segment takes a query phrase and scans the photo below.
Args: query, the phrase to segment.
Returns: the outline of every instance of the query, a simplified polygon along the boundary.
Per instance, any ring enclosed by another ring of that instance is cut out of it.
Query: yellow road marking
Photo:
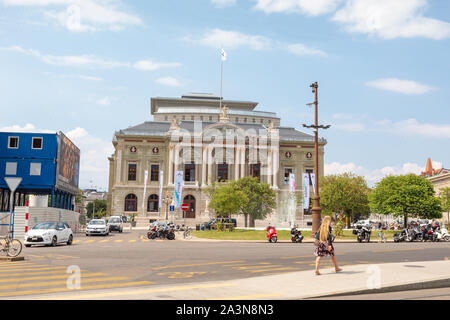
[[[256,269],[261,268],[276,267],[280,267],[283,265],[262,265],[258,266],[236,266],[231,268],[239,270]]]
[[[27,254],[27,257],[44,258],[44,256],[37,255]]]
[[[0,274],[0,278],[2,277],[6,277],[25,276],[35,275],[50,274],[57,274],[62,273],[67,275],[67,270],[51,270],[53,271],[49,271],[35,272],[29,271],[25,273],[10,273]],[[82,272],[86,272],[86,270],[81,270]]]
[[[30,287],[45,287],[61,285],[65,285],[67,284],[67,280],[63,280],[65,281],[55,281],[47,282],[49,281],[41,282],[22,283],[11,285],[0,285],[0,289],[6,290],[9,289],[27,288]],[[82,279],[81,284],[86,283],[98,282],[111,281],[116,281],[129,280],[129,278],[125,277],[108,277],[104,278]]]
[[[132,243],[138,241],[136,240],[129,240],[128,242]]]
[[[148,239],[141,239],[142,242],[150,242],[150,240]]]
[[[145,238],[142,234],[140,237],[141,240],[144,240]]]
[[[27,277],[14,278],[6,279],[0,279],[0,283],[11,283],[28,281],[37,280],[45,280],[60,279],[64,279],[68,278],[69,274],[66,274],[62,275],[55,275],[47,276]],[[108,274],[100,273],[85,273],[87,274],[82,274],[82,278],[87,277],[101,276],[105,276]]]
[[[215,262],[205,263],[186,265],[177,265],[173,266],[157,267],[151,268],[154,270],[166,269],[171,268],[189,267],[194,266],[203,266],[212,265],[229,264],[241,262],[245,262],[243,261],[225,261],[223,262]]]
[[[214,284],[192,285],[173,287],[156,288],[140,289],[129,291],[109,292],[105,292],[89,294],[72,295],[61,297],[53,297],[47,298],[53,300],[64,300],[87,299],[103,298],[107,297],[122,296],[139,295],[151,293],[169,292],[190,290],[199,289],[216,288],[236,286],[236,283],[216,283]],[[36,293],[40,293],[37,290]]]
[[[67,267],[62,266],[60,267],[50,267],[40,268],[42,267],[36,268],[22,268],[8,269],[8,273],[10,271],[18,272],[16,271],[32,271],[49,270],[56,270],[67,269]]]
[[[78,259],[79,257],[65,255],[55,254],[50,254],[46,255],[46,257],[55,259],[59,260],[72,259]]]
[[[247,270],[250,272],[255,273],[264,272],[273,271],[290,270],[296,270],[295,268],[289,267],[285,267],[283,268],[273,268],[269,269],[255,270]]]
[[[382,252],[389,252],[406,251],[410,251],[425,250],[425,248],[406,248],[404,249],[400,249],[384,250],[374,250],[371,252],[377,252],[375,253]]]
[[[208,273],[206,272],[169,272],[165,273],[158,273],[159,276],[169,275],[168,278],[175,279],[187,278],[191,278],[195,275],[202,275]]]
[[[96,240],[85,240],[84,243],[92,243]]]
[[[116,240],[113,242],[119,243],[123,242],[123,240]]]
[[[449,260],[449,257],[445,257],[444,260]]]
[[[74,245],[75,244],[81,242],[81,240],[73,240]]]
[[[297,264],[303,264],[312,263],[315,261],[300,261],[296,262],[293,263]]]
[[[109,240],[101,240],[100,243],[105,243],[111,241]]]
[[[2,264],[0,265],[0,269],[5,269],[13,267],[32,266],[36,265],[30,262],[23,262],[21,263],[13,262],[9,264]]]
[[[302,258],[313,257],[312,253],[311,255],[298,256],[284,257],[279,258],[281,259],[293,259]]]
[[[0,267],[0,271],[8,271],[12,269],[26,268],[31,267],[29,268],[49,267],[49,265],[35,264],[23,264],[21,265],[14,265],[8,266],[10,267],[4,266]]]
[[[33,295],[38,294],[38,295],[50,293],[73,292],[75,291],[65,288],[53,288],[49,289],[29,290],[24,291],[4,292],[0,292],[0,296],[5,297],[9,297],[29,295]],[[82,286],[83,290],[102,289],[108,289],[113,288],[134,286],[147,285],[154,284],[154,282],[142,281],[137,282],[130,282],[111,284],[94,285],[86,286]],[[51,299],[61,300],[65,300],[68,298],[51,298]],[[39,300],[46,300],[48,299],[42,298]],[[102,297],[106,294],[101,294]]]
[[[282,294],[278,293],[274,293],[270,294],[263,294],[247,295],[230,297],[226,297],[209,299],[207,300],[252,300],[256,299],[274,297],[278,297],[283,296]]]

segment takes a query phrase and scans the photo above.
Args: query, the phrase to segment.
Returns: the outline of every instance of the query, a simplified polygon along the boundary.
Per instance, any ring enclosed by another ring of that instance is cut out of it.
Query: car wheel
[[[68,240],[67,245],[71,245],[73,241],[73,237],[74,236],[70,235]]]
[[[29,244],[25,244],[26,245],[24,246],[28,248],[32,246]]]
[[[54,247],[57,245],[57,238],[55,235],[52,239],[51,246]]]

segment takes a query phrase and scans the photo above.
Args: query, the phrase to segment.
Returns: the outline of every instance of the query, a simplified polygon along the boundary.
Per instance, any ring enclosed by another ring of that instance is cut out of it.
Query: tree
[[[87,216],[90,218],[95,217],[102,217],[106,215],[107,211],[107,201],[105,200],[101,200],[97,199],[92,202],[89,202],[86,207],[87,212]],[[95,213],[94,211],[95,208]]]
[[[332,215],[338,213],[348,217],[348,227],[350,227],[352,217],[363,215],[370,213],[369,201],[368,196],[370,191],[364,178],[350,173],[342,173],[344,174],[333,175],[329,175],[322,178],[320,184],[320,200],[321,206],[325,215]]]
[[[394,176],[389,176],[384,178],[377,184],[375,190],[369,195],[370,206],[376,213],[388,215],[393,215],[399,217],[403,217],[405,226],[407,225],[408,217],[413,217],[429,219],[442,218],[442,211],[439,199],[434,196],[434,189],[432,184],[428,179],[412,174],[408,175]]]
[[[276,194],[267,183],[261,183],[256,177],[245,177],[235,181],[231,181],[226,183],[214,184],[209,187],[207,191],[210,195],[211,200],[209,206],[216,211],[217,216],[229,216],[232,214],[243,214],[245,221],[245,228],[249,225],[254,226],[255,219],[264,219],[268,214],[272,212],[276,205]],[[250,218],[250,223],[247,222]]]
[[[439,198],[440,198],[442,208],[444,212],[447,212],[447,223],[450,224],[450,187],[445,187],[440,189],[440,194]]]

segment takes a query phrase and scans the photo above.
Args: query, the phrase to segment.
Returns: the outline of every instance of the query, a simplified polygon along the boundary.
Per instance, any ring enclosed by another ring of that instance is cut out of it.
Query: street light
[[[166,196],[162,198],[162,201],[165,205],[166,203],[166,221],[168,221],[168,215],[169,203],[170,205],[173,201],[173,196],[169,195],[166,195]]]
[[[306,105],[308,106],[315,105],[315,121],[314,125],[309,125],[303,124],[303,127],[311,129],[314,129],[315,135],[315,164],[314,162],[315,180],[314,201],[312,211],[312,237],[316,231],[317,232],[320,226],[321,220],[321,212],[319,192],[319,163],[318,159],[319,155],[318,144],[318,129],[327,129],[331,127],[330,125],[318,125],[318,84],[319,83],[315,82],[310,85],[312,91],[315,95],[315,101]]]

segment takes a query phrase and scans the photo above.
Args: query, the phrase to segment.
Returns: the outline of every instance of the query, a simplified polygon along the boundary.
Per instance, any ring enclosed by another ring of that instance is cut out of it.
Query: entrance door
[[[195,218],[196,208],[196,202],[195,198],[191,195],[187,195],[184,199],[183,203],[184,203],[189,205],[189,210],[187,211],[183,211],[183,218]]]

